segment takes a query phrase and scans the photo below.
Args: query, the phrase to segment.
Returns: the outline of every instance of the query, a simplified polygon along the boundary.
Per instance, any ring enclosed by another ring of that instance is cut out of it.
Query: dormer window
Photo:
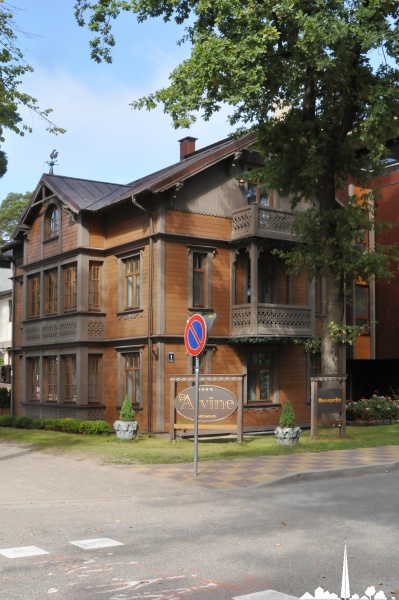
[[[51,205],[46,213],[45,220],[45,235],[46,239],[50,239],[58,236],[59,232],[59,210],[55,205]]]

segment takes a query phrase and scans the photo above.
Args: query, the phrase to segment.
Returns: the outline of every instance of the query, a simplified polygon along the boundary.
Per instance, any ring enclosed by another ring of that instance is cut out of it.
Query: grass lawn
[[[11,441],[12,443],[27,444],[34,450],[56,453],[80,454],[92,458],[97,458],[104,464],[167,464],[183,462],[192,462],[194,445],[192,440],[182,440],[172,443],[163,437],[154,437],[140,436],[133,441],[120,441],[113,434],[105,436],[92,436],[40,430],[30,430],[10,428],[0,428],[0,443]],[[319,428],[317,440],[311,440],[309,430],[303,431],[298,446],[290,448],[277,445],[274,435],[251,437],[245,435],[243,444],[238,444],[233,438],[199,439],[198,450],[198,459],[202,461],[235,458],[310,452],[319,452],[352,448],[394,445],[399,444],[399,423],[390,425],[363,427],[346,427],[346,437],[340,438],[338,428]]]

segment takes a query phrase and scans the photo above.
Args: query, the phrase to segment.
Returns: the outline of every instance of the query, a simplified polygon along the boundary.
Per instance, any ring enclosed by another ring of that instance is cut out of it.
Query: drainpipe
[[[149,251],[149,297],[148,320],[148,433],[150,437],[152,433],[152,423],[153,387],[152,383],[153,375],[153,343],[152,339],[153,329],[153,266],[154,242],[153,238],[154,232],[154,219],[153,214],[138,203],[136,197],[132,195],[132,203],[140,210],[148,215],[150,219]]]

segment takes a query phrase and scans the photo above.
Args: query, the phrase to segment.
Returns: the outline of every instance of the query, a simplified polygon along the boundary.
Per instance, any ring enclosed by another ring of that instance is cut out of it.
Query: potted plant
[[[292,445],[297,444],[299,438],[301,434],[301,430],[299,426],[295,426],[295,415],[292,407],[288,399],[283,408],[280,418],[279,422],[279,426],[275,430],[275,434],[277,442],[282,445]]]
[[[139,425],[135,418],[135,412],[132,406],[131,401],[127,394],[122,405],[120,412],[120,419],[114,422],[114,428],[116,435],[119,439],[134,439],[138,433]]]

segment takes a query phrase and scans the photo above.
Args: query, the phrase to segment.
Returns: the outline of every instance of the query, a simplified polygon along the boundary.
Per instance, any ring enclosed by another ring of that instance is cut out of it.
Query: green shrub
[[[110,427],[108,423],[102,420],[95,420],[97,421],[92,421],[90,422],[91,424],[89,433],[93,435],[97,434],[98,435],[102,435],[109,434],[110,432]]]
[[[11,404],[11,394],[9,389],[5,387],[0,387],[0,408],[10,408]]]
[[[0,415],[0,427],[12,427],[14,423],[15,419],[15,416],[10,414]]]
[[[60,429],[65,432],[74,433],[79,433],[80,429],[81,420],[70,418],[65,418],[60,420]]]
[[[84,434],[90,434],[91,427],[92,421],[86,420],[84,420],[80,422],[79,433]]]
[[[43,420],[41,419],[33,419],[31,424],[30,425],[30,429],[40,430],[43,429]]]
[[[18,416],[20,417],[16,417],[13,426],[17,428],[21,428],[26,429],[30,428],[31,424],[33,420],[31,417],[27,416]]]
[[[120,421],[125,421],[123,422],[131,421],[135,421],[135,412],[132,406],[131,401],[128,395],[126,395],[120,413]]]
[[[54,430],[54,426],[55,420],[54,418],[47,418],[43,419],[43,429],[48,430]]]
[[[284,406],[280,417],[279,424],[281,428],[290,428],[295,427],[295,415],[292,407],[289,400],[288,399],[286,403]]]
[[[62,429],[62,423],[63,419],[61,418],[55,418],[53,424],[53,430],[56,431],[61,431]]]

